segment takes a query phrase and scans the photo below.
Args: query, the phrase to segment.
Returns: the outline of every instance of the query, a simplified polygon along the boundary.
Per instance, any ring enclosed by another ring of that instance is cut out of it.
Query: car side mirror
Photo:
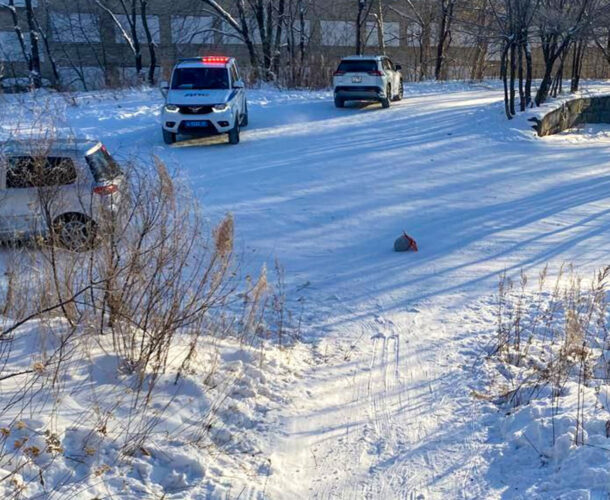
[[[243,89],[245,86],[243,81],[241,80],[236,80],[233,84],[233,88],[236,89]]]
[[[169,85],[167,81],[163,81],[161,82],[160,83],[160,90],[163,96],[166,97],[168,93],[169,89]]]
[[[398,71],[402,70],[402,66],[400,64],[396,64],[395,67],[396,71]]]

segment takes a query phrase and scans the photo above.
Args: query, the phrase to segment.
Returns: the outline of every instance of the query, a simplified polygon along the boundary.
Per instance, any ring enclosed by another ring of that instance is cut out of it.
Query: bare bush
[[[22,493],[21,477],[44,476],[54,459],[65,458],[60,445],[63,439],[53,420],[64,404],[66,385],[75,367],[96,365],[87,359],[107,352],[114,375],[122,381],[110,393],[96,386],[97,382],[92,378],[92,406],[73,418],[89,430],[80,438],[85,463],[100,446],[86,443],[103,440],[113,443],[118,451],[104,467],[147,453],[148,442],[179,391],[158,402],[156,388],[161,380],[166,388],[170,376],[174,385],[192,372],[205,373],[208,379],[218,367],[217,361],[201,367],[202,354],[209,339],[232,335],[250,346],[267,339],[285,344],[296,338],[296,330],[286,310],[283,273],[277,263],[277,290],[269,284],[266,271],[242,284],[234,249],[234,220],[229,213],[214,229],[207,226],[196,203],[163,163],[155,157],[149,166],[129,165],[125,168],[127,186],[120,199],[120,210],[110,211],[95,224],[95,245],[86,251],[75,251],[59,247],[52,207],[60,194],[54,189],[40,189],[40,206],[47,225],[44,239],[7,248],[5,287],[0,292],[2,319],[0,334],[0,383],[11,383],[0,405],[0,425],[8,432],[0,444],[0,470],[7,472],[0,482],[13,480],[15,497]],[[201,425],[188,429],[190,443],[200,443],[208,427],[204,425],[222,405],[238,375],[215,385],[218,400],[211,403],[207,414],[201,415]],[[11,353],[23,351],[22,340],[33,336],[29,329],[35,329],[36,360],[16,366]],[[67,477],[56,485],[85,481],[100,471],[89,468],[81,478]],[[126,413],[125,424],[112,423],[115,411]],[[26,434],[36,448],[26,453]],[[31,421],[38,412],[45,417]]]
[[[574,443],[581,446],[584,442],[585,404],[595,405],[596,401],[585,401],[586,393],[597,393],[610,382],[610,374],[606,357],[610,346],[607,327],[609,322],[606,299],[610,268],[605,268],[598,272],[587,286],[570,268],[560,270],[551,287],[547,287],[548,274],[546,267],[539,275],[537,288],[534,292],[529,289],[526,275],[522,273],[518,285],[505,275],[500,279],[498,302],[496,342],[489,358],[497,364],[502,381],[496,388],[497,402],[512,408],[528,404],[535,399],[549,399],[553,409],[553,422],[568,385],[576,388],[577,396]]]

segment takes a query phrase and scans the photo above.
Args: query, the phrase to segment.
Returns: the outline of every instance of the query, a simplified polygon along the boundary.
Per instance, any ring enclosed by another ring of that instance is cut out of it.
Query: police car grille
[[[187,115],[199,115],[211,113],[213,106],[211,105],[204,105],[200,106],[180,106],[180,113]]]

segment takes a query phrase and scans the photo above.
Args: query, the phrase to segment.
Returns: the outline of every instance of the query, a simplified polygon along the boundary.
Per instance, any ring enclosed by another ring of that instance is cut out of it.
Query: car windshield
[[[374,60],[343,60],[339,66],[338,71],[346,73],[355,73],[364,72],[366,73],[378,70],[377,69],[377,62]]]
[[[116,162],[108,152],[104,146],[103,146],[86,156],[86,160],[91,170],[93,176],[96,182],[106,181],[111,180],[121,175],[122,171]]]
[[[171,88],[175,90],[192,90],[215,89],[229,89],[229,80],[227,68],[221,68],[207,67],[205,68],[177,68],[174,72]]]

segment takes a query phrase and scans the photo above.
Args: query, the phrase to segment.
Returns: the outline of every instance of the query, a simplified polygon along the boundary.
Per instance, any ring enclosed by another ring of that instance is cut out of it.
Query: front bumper
[[[235,126],[235,118],[231,108],[225,111],[219,112],[213,112],[205,114],[197,115],[190,114],[186,115],[179,112],[169,112],[163,109],[162,118],[162,128],[167,131],[178,134],[220,134],[229,132]]]
[[[385,93],[380,87],[366,86],[340,86],[335,89],[335,97],[344,100],[380,100],[385,98]]]

